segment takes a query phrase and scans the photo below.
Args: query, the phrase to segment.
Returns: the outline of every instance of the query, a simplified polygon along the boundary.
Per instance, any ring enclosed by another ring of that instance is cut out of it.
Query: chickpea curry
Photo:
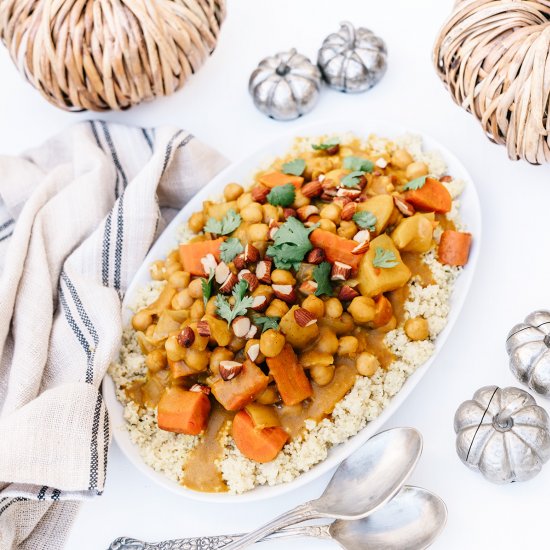
[[[447,216],[453,203],[444,181],[429,177],[426,163],[415,161],[404,148],[381,154],[363,148],[358,140],[342,146],[334,139],[318,143],[295,158],[278,159],[268,171],[257,173],[253,187],[247,191],[236,182],[225,186],[223,202],[204,201],[202,210],[189,217],[188,227],[196,236],[150,267],[153,280],[166,281],[156,301],[135,313],[131,322],[146,360],[147,376],[125,388],[127,397],[142,406],[156,408],[159,429],[201,437],[184,467],[184,484],[199,491],[227,490],[214,464],[221,454],[220,437],[229,432],[240,452],[253,461],[268,462],[274,459],[288,441],[300,436],[308,419],[319,421],[328,416],[355,383],[357,376],[370,377],[380,368],[387,368],[395,358],[384,342],[387,332],[401,326],[411,341],[430,338],[427,318],[406,318],[404,306],[408,298],[409,282],[413,276],[425,286],[433,283],[432,274],[422,255],[437,246],[439,262],[460,267],[467,262],[472,235],[457,230]],[[438,245],[434,237],[435,227],[443,229]]]

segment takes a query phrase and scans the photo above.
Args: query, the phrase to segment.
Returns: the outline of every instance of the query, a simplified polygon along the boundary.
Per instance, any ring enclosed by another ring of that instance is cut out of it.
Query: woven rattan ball
[[[506,145],[509,157],[513,159],[525,159],[531,163],[538,164],[550,161],[550,119],[548,114],[550,95],[550,1],[506,0],[463,0],[456,3],[453,12],[441,30],[434,47],[434,61],[439,75],[449,90],[455,102],[473,114],[480,122],[488,137],[497,143]]]
[[[68,110],[89,110],[125,109],[142,101],[169,94],[181,87],[190,75],[198,69],[215,46],[225,12],[225,0],[0,0],[0,37],[7,47],[13,60],[24,75],[51,103]]]

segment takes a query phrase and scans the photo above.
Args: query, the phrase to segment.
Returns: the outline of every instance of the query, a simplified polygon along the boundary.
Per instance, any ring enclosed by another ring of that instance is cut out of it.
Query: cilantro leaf
[[[318,225],[318,223],[307,229],[300,221],[293,217],[290,217],[277,231],[274,238],[274,244],[267,249],[267,254],[273,258],[277,268],[284,269],[289,269],[293,267],[298,269],[305,256],[313,247],[309,239],[309,235]]]
[[[239,239],[235,238],[229,238],[220,245],[220,256],[223,261],[227,263],[231,262],[237,255],[243,252],[244,248],[241,243]]]
[[[354,171],[342,178],[340,182],[342,186],[349,187],[358,187],[361,178],[365,172],[363,171]]]
[[[267,199],[269,203],[275,206],[281,206],[286,207],[293,203],[295,199],[295,187],[291,183],[283,185],[274,187],[267,196]]]
[[[201,278],[201,282],[203,297],[204,304],[206,308],[206,306],[211,296],[212,292],[212,282],[214,275],[214,269],[210,269],[209,275],[208,279],[204,278]]]
[[[306,164],[305,160],[298,158],[293,160],[282,165],[282,171],[286,174],[298,176],[301,176],[304,171]]]
[[[374,231],[377,222],[377,218],[372,212],[368,211],[362,211],[356,212],[353,216],[353,220],[357,225],[363,229],[367,229],[372,232]]]
[[[241,216],[232,209],[231,208],[221,220],[217,220],[212,217],[208,219],[204,227],[204,231],[220,235],[226,235],[231,233],[241,225]]]
[[[340,140],[338,137],[334,137],[327,140],[326,141],[319,144],[312,144],[312,148],[315,150],[326,150],[340,144]]]
[[[233,287],[232,295],[236,301],[232,309],[226,297],[218,294],[216,298],[216,313],[221,317],[227,321],[229,326],[235,318],[239,316],[246,315],[248,308],[252,307],[253,300],[253,296],[245,296],[248,286],[247,281],[243,279]]]
[[[354,171],[368,172],[372,172],[374,168],[374,163],[367,159],[355,156],[348,156],[343,159],[343,168]]]
[[[315,267],[313,271],[313,276],[318,285],[314,295],[319,296],[324,294],[328,296],[332,296],[333,292],[330,282],[331,264],[325,261]]]
[[[380,268],[392,268],[398,265],[398,262],[395,255],[393,251],[387,250],[381,247],[377,247],[375,251],[375,257],[373,260],[373,266]]]
[[[262,326],[262,333],[269,329],[278,330],[280,318],[278,317],[260,316],[255,318],[254,319],[254,323]]]
[[[427,177],[428,176],[422,176],[408,182],[403,188],[403,190],[417,190],[423,187],[426,181]]]

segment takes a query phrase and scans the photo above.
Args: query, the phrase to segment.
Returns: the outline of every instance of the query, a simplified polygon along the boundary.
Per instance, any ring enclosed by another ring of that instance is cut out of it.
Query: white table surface
[[[437,30],[451,8],[452,0],[386,0],[382,2],[343,0],[229,0],[229,12],[216,53],[180,93],[121,113],[91,114],[67,114],[49,105],[17,73],[4,49],[0,47],[0,152],[14,154],[37,143],[70,124],[90,116],[140,125],[172,124],[184,127],[234,160],[297,125],[332,118],[361,118],[368,130],[369,117],[384,117],[430,134],[454,151],[473,175],[481,197],[484,220],[484,237],[477,274],[463,312],[435,365],[387,426],[411,425],[424,434],[424,453],[410,481],[435,491],[445,500],[449,511],[448,526],[432,548],[450,550],[547,548],[550,465],[531,482],[506,486],[494,486],[463,466],[455,454],[453,416],[457,406],[483,384],[519,385],[509,372],[504,344],[508,329],[533,309],[548,307],[548,290],[550,235],[548,228],[548,206],[550,202],[550,168],[509,161],[503,148],[491,144],[483,135],[478,123],[454,104],[435,75],[431,62],[431,49]],[[113,444],[110,451],[107,486],[103,496],[83,505],[66,547],[75,550],[104,550],[114,537],[124,534],[150,540],[182,536],[229,533],[248,530],[296,504],[321,493],[328,479],[324,478],[295,493],[271,501],[230,507],[209,505],[184,499],[160,488],[138,472]],[[255,110],[246,89],[249,74],[262,56],[294,46],[313,58],[324,36],[335,30],[343,18],[374,29],[388,42],[390,68],[380,85],[365,94],[347,95],[325,89],[317,108],[301,120],[289,123],[274,122]],[[331,543],[301,540],[283,545],[265,544],[262,548],[329,548]],[[550,402],[537,398],[550,411]]]

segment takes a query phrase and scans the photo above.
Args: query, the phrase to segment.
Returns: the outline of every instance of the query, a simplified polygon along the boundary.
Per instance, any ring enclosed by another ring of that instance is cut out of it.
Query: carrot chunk
[[[438,258],[441,263],[454,266],[463,266],[467,263],[471,246],[472,236],[470,233],[454,231],[455,230],[445,230],[441,236],[438,252]]]
[[[207,275],[200,260],[208,254],[213,254],[217,262],[220,260],[220,246],[224,239],[220,238],[215,240],[201,241],[183,244],[180,243],[179,252],[183,270],[188,272],[192,275],[203,276]]]
[[[261,175],[258,179],[260,183],[271,189],[272,188],[290,183],[298,189],[302,186],[304,179],[303,177],[299,176],[285,174],[279,171],[273,171]]]
[[[244,410],[237,413],[233,419],[232,430],[232,436],[238,449],[248,458],[257,462],[264,463],[273,460],[281,450],[287,441],[289,437],[286,431],[279,427],[272,427],[260,429],[255,428],[253,421],[249,414]]]
[[[191,392],[179,387],[175,387],[166,388],[159,402],[157,418],[159,428],[166,431],[181,433],[189,435],[197,435],[203,431],[207,424],[211,406],[209,399],[203,392]]]
[[[196,375],[198,371],[190,367],[182,360],[178,361],[174,361],[167,359],[168,364],[171,377],[175,380],[175,379],[187,376]]]
[[[270,373],[273,376],[282,399],[285,405],[296,405],[312,395],[312,388],[303,368],[299,363],[296,355],[291,345],[287,343],[282,350],[277,356],[266,359]]]
[[[219,376],[211,385],[211,390],[214,396],[226,410],[232,411],[241,409],[256,399],[267,387],[269,380],[267,376],[263,374],[260,368],[247,359],[243,364],[243,369],[235,378],[225,381]]]
[[[314,247],[320,248],[324,250],[327,260],[332,263],[338,261],[351,266],[354,273],[357,271],[362,255],[363,254],[353,254],[352,251],[359,243],[355,241],[341,237],[329,231],[320,229],[315,229],[310,235],[310,240]]]
[[[417,210],[430,212],[445,213],[450,212],[452,205],[452,198],[448,190],[442,183],[435,179],[427,177],[423,186],[418,189],[406,191],[405,195],[405,199],[414,206]]]

